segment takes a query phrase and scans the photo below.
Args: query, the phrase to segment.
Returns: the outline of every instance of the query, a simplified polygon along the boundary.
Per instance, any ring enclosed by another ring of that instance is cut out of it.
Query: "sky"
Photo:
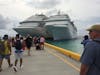
[[[6,29],[6,31],[3,31],[3,33],[6,32],[6,33],[8,32],[12,32],[13,35],[16,32],[12,31],[12,28],[16,27],[20,24],[18,23],[26,19],[31,16],[36,14],[40,14],[42,13],[48,15],[57,14],[58,11],[62,11],[60,12],[65,13],[69,15],[71,19],[74,23],[78,30],[78,32],[80,35],[84,35],[88,33],[87,32],[86,29],[92,25],[96,24],[100,24],[100,0],[0,0],[0,32],[1,30],[0,34],[2,34],[2,31],[4,29]]]

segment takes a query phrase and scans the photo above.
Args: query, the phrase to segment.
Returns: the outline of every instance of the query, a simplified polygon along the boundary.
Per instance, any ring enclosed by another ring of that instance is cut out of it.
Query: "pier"
[[[16,72],[14,72],[13,68],[9,68],[7,63],[5,59],[3,62],[3,66],[2,64],[3,70],[4,71],[0,72],[0,75],[79,75],[80,68],[79,55],[78,57],[74,56],[75,58],[69,54],[71,56],[67,56],[66,54],[61,53],[61,52],[54,49],[55,48],[51,48],[51,47],[46,45],[44,50],[35,50],[35,47],[32,47],[31,52],[31,56],[27,56],[27,49],[24,53],[23,58],[23,67],[24,68],[20,69],[18,64],[17,67],[18,65],[18,71]],[[12,54],[11,59],[12,61],[10,62],[14,63],[14,54]],[[76,53],[75,55],[77,55]]]

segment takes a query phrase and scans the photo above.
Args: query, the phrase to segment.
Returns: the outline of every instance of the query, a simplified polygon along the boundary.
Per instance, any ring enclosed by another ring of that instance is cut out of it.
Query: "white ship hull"
[[[50,26],[46,26],[46,28],[48,31],[49,35],[53,37],[53,40],[61,40],[68,39],[72,39],[77,37],[77,32],[72,33],[72,32],[67,26],[65,27],[66,26],[62,27],[57,26],[59,27],[55,26],[57,27],[52,26],[54,27]]]
[[[32,36],[38,36],[42,35],[46,37],[47,39],[48,37],[45,32],[44,29],[45,28],[37,27],[35,28],[14,28],[15,31],[19,33],[19,34],[23,36],[27,36],[27,34],[30,34]]]

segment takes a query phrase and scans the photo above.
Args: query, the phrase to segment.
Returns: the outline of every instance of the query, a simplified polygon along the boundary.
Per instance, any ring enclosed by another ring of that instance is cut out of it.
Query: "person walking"
[[[81,63],[80,71],[80,75],[100,75],[100,24],[95,25],[92,26],[88,29],[86,30],[89,31],[89,34],[91,41],[88,42],[84,48],[84,51],[80,59]]]
[[[40,39],[40,46],[41,50],[44,50],[44,44],[45,40],[44,36],[41,36]]]
[[[36,50],[40,50],[41,49],[40,44],[40,37],[37,37],[36,42],[36,47],[35,45],[36,49]]]
[[[8,35],[4,35],[3,40],[3,41],[0,41],[1,42],[2,42],[2,46],[1,44],[2,49],[2,51],[0,47],[0,73],[2,70],[2,63],[4,58],[8,60],[7,61],[10,68],[11,66],[12,68],[13,64],[11,64],[11,58],[10,60],[11,52],[12,52],[10,42],[8,38]],[[4,50],[3,51],[3,49],[4,49]]]
[[[37,37],[38,36],[34,36],[33,39],[33,43],[36,48]]]
[[[32,39],[30,35],[28,35],[25,41],[26,47],[28,51],[28,56],[32,55],[30,54],[30,50],[32,45]]]
[[[22,43],[20,39],[19,34],[16,34],[16,38],[14,43],[15,49],[15,63],[13,67],[14,71],[17,72],[17,67],[18,59],[20,59],[20,68],[24,67],[23,66],[23,56]]]
[[[80,43],[83,44],[84,48],[85,46],[90,40],[88,35],[85,35],[83,41]]]

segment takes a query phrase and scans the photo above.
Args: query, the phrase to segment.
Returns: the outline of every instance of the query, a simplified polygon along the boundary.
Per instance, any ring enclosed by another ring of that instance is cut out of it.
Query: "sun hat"
[[[100,24],[96,24],[98,25],[92,25],[89,29],[88,27],[87,31],[92,31],[92,30],[96,31],[100,31]]]

